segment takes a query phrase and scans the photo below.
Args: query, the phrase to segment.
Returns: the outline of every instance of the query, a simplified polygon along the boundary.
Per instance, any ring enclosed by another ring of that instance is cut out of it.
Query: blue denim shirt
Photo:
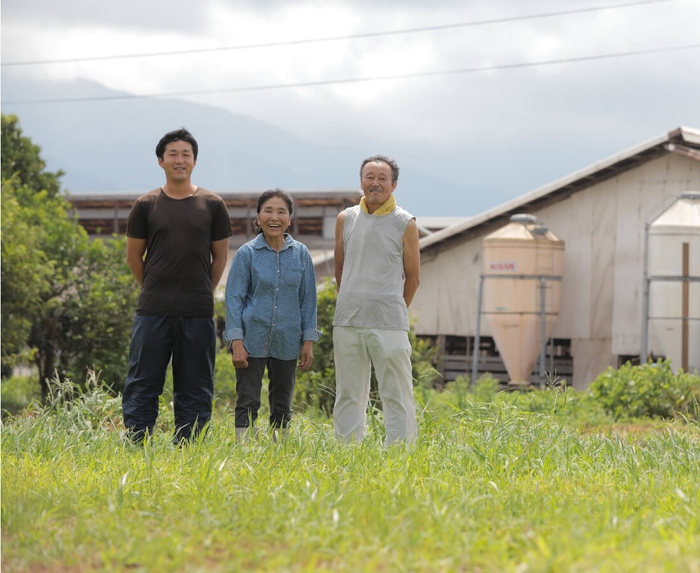
[[[242,339],[245,347],[251,357],[259,358],[272,357],[283,360],[292,360],[298,358],[304,340],[316,341],[321,333],[317,328],[317,305],[315,272],[310,254],[306,246],[287,235],[282,249],[278,253],[270,247],[262,234],[258,234],[255,238],[243,245],[237,252],[230,268],[226,286],[226,326],[223,337],[225,341]]]

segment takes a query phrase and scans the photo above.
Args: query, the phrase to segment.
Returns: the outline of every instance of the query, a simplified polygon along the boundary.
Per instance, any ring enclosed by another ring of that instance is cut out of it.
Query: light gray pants
[[[336,378],[336,396],[333,417],[336,436],[345,441],[361,441],[366,432],[366,410],[369,402],[371,366],[374,366],[384,413],[387,445],[401,441],[411,444],[416,441],[417,427],[410,356],[412,352],[407,332],[402,330],[386,330],[335,326],[333,331]]]

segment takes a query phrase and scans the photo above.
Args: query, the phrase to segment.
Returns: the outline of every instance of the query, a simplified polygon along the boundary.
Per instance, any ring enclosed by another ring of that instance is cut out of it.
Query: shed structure
[[[525,213],[533,215],[566,243],[562,273],[560,313],[547,347],[548,370],[551,376],[560,376],[579,389],[585,388],[608,366],[617,366],[628,360],[638,360],[642,352],[642,310],[644,283],[645,227],[684,192],[700,190],[700,130],[681,127],[615,155],[483,213],[421,239],[421,284],[410,309],[416,317],[416,334],[435,340],[440,347],[438,367],[447,381],[470,373],[474,350],[477,354],[478,373],[490,372],[503,381],[507,376],[487,323],[482,322],[479,348],[475,349],[479,284],[482,271],[482,241],[485,236],[506,225],[513,214]],[[663,356],[662,348],[653,347],[653,340],[648,350],[653,357]],[[530,382],[542,382],[534,372]]]

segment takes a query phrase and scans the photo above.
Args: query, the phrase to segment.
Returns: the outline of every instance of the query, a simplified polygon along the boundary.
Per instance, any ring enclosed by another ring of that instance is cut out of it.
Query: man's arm
[[[402,239],[404,254],[403,253],[405,279],[403,296],[407,307],[409,307],[418,288],[420,283],[420,260],[419,235],[416,220],[412,219],[408,224]]]
[[[127,237],[126,244],[126,262],[130,269],[139,286],[143,286],[144,270],[144,256],[146,249],[146,239],[139,239]]]
[[[227,260],[229,245],[229,238],[211,242],[211,268],[212,288],[215,289],[218,285],[224,272]]]
[[[337,217],[335,231],[334,259],[335,275],[336,282],[338,289],[340,289],[344,260],[344,243],[343,236],[345,215],[345,211],[342,211]]]

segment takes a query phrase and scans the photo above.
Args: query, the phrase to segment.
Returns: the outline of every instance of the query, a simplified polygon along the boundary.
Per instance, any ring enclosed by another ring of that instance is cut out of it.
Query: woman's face
[[[291,217],[288,206],[285,200],[280,197],[272,197],[262,204],[260,212],[257,216],[258,224],[262,230],[266,239],[277,239],[283,236],[289,226],[291,221]]]

